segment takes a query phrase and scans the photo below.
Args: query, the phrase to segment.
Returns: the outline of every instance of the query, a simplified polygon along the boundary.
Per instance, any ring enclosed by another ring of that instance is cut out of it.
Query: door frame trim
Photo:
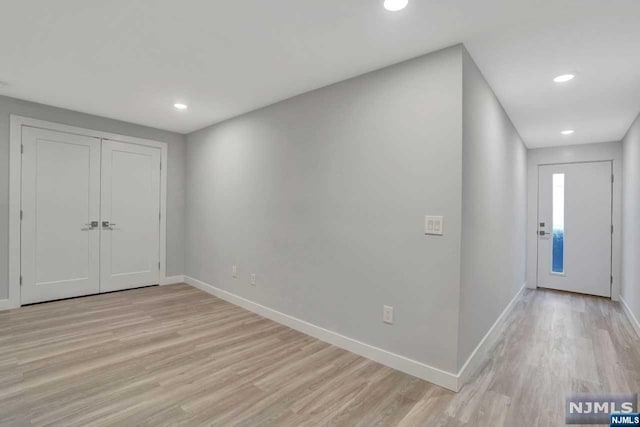
[[[537,225],[540,223],[539,213],[540,207],[540,168],[546,166],[557,166],[577,164],[608,163],[611,165],[611,174],[615,177],[615,166],[613,158],[603,160],[588,160],[580,161],[560,162],[538,163],[536,167],[536,232],[538,229]],[[539,251],[540,239],[536,233],[536,252],[535,254],[536,266],[535,276],[536,280],[536,287],[540,287],[538,274],[539,272]],[[614,233],[617,226],[611,234],[610,270],[610,277],[613,278],[614,274],[614,261],[613,257],[614,251]],[[614,183],[612,179],[611,184],[611,204],[610,208],[611,216],[611,226],[614,227],[614,194],[615,192]],[[619,293],[612,280],[610,284],[610,299],[617,301],[619,297]]]
[[[166,252],[167,168],[168,143],[163,142],[72,126],[11,114],[10,119],[9,179],[9,289],[8,308],[16,308],[21,306],[20,276],[21,272],[21,222],[20,218],[21,200],[21,183],[22,167],[21,156],[22,130],[23,126],[38,128],[80,135],[157,148],[161,149],[161,158],[160,233],[160,271],[159,284],[163,285],[167,281],[166,272]]]

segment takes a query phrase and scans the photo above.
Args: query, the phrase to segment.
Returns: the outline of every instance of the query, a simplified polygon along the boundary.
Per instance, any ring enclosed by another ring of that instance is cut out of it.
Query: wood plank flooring
[[[263,318],[184,284],[142,289],[37,305],[0,313],[0,425],[62,425],[69,426],[108,425],[130,425],[311,426],[315,425],[486,426],[563,426],[565,394],[571,391],[608,391],[623,392],[640,390],[640,341],[618,305],[605,299],[542,290],[526,291],[504,327],[492,358],[459,394],[451,392],[337,348]]]

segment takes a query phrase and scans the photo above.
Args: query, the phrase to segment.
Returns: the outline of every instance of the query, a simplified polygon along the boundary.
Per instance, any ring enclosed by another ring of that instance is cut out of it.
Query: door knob
[[[102,221],[102,225],[103,229],[112,230],[114,230],[113,226],[117,225],[115,223],[111,223],[108,221]]]
[[[83,231],[87,231],[95,229],[98,227],[99,223],[98,221],[91,221],[90,223],[86,223],[84,228],[80,229]]]

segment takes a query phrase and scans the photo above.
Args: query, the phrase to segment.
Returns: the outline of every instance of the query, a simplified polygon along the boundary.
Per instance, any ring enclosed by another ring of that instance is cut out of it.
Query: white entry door
[[[538,235],[538,286],[548,288],[607,297],[611,297],[612,213],[612,162],[597,162],[539,166]]]
[[[90,294],[99,293],[99,229],[98,225],[100,205],[100,139],[35,128],[23,127],[22,134],[23,153],[22,165],[21,290],[21,303],[25,304]]]
[[[156,148],[107,140],[102,141],[102,197],[100,227],[101,231],[101,272],[100,291],[105,292],[158,284],[160,274],[159,265],[160,243],[159,239],[160,221],[161,161],[161,150]]]

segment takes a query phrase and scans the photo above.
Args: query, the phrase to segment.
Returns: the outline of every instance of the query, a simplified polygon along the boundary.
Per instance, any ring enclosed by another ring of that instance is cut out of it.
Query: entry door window
[[[553,190],[552,213],[553,218],[552,225],[552,272],[558,274],[564,273],[564,256],[565,234],[565,202],[564,198],[565,188],[565,177],[564,173],[554,173],[552,179]]]

